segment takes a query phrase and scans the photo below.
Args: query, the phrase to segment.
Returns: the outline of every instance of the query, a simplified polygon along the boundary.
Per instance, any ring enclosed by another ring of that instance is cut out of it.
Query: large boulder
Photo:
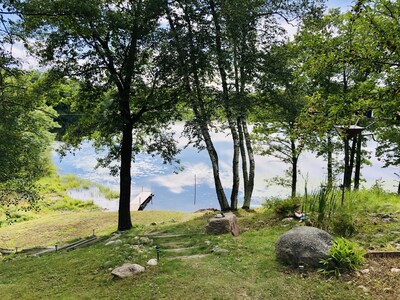
[[[328,257],[327,251],[330,249],[332,240],[331,235],[320,229],[307,226],[301,226],[290,230],[279,237],[276,243],[276,251],[277,259],[284,264],[295,267],[302,265],[307,268],[314,268],[320,266],[319,264],[320,260]]]
[[[145,269],[143,266],[136,264],[132,264],[126,263],[121,266],[114,269],[111,274],[119,278],[124,278],[129,277],[134,275],[145,271]]]
[[[238,225],[237,218],[234,214],[230,213],[228,213],[224,215],[218,215],[208,220],[208,223],[206,227],[206,233],[209,234],[221,235],[220,234],[232,233],[233,236],[238,236],[239,234],[239,229]]]

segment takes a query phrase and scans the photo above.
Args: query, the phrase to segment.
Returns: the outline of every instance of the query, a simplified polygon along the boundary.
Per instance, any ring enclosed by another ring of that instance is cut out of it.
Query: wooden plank
[[[368,258],[380,257],[381,258],[396,257],[400,257],[400,251],[372,251],[368,252],[367,253],[365,256]]]
[[[131,211],[134,211],[143,210],[143,209],[151,199],[153,196],[154,195],[150,192],[141,192],[141,193],[132,200],[131,199],[130,206]]]

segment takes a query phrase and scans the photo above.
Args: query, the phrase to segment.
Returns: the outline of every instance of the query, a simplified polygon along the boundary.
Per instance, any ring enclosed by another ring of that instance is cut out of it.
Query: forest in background
[[[234,210],[241,206],[249,209],[254,185],[255,153],[275,156],[288,164],[287,178],[295,198],[298,171],[297,160],[302,151],[312,151],[326,160],[327,178],[326,186],[332,187],[343,172],[343,190],[358,189],[362,180],[361,167],[368,162],[368,154],[363,148],[367,139],[373,138],[378,141],[377,155],[389,166],[398,166],[400,157],[399,72],[400,20],[400,4],[396,1],[356,1],[350,11],[342,13],[337,9],[327,11],[322,1],[225,1],[203,0],[167,1],[153,0],[131,1],[30,1],[3,1],[0,13],[0,112],[0,201],[2,205],[18,204],[29,209],[39,198],[35,181],[49,171],[49,148],[56,135],[65,142],[65,151],[78,147],[83,140],[92,140],[98,149],[108,147],[108,156],[99,158],[99,166],[110,166],[110,171],[120,177],[120,201],[118,230],[131,229],[130,202],[131,163],[138,152],[159,154],[167,162],[172,162],[178,150],[175,142],[165,129],[173,121],[186,120],[185,134],[193,145],[208,152],[212,166],[216,192],[221,210]],[[210,133],[227,127],[233,142],[232,193],[226,196],[219,175],[219,160]],[[11,49],[15,43],[23,44],[42,64],[46,71],[24,71]],[[288,37],[283,26],[285,22],[295,22],[298,30],[294,37]],[[238,193],[241,183],[244,187],[244,199],[239,204]],[[337,161],[336,153],[344,153],[345,161]],[[248,128],[249,124],[255,125],[252,133]]]

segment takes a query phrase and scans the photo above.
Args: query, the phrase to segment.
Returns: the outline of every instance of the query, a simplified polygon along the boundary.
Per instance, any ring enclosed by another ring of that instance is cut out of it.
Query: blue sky
[[[327,5],[329,8],[333,8],[340,7],[346,9],[346,10],[350,8],[354,1],[348,0],[329,0],[327,1]]]

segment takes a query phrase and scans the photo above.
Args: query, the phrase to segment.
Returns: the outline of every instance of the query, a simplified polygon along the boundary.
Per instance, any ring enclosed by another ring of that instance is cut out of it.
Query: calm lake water
[[[149,191],[154,194],[153,201],[147,206],[146,210],[164,210],[193,211],[203,208],[220,208],[215,193],[211,166],[207,152],[188,147],[182,150],[178,157],[181,162],[179,167],[183,167],[183,171],[176,173],[178,166],[165,165],[160,158],[144,154],[137,155],[136,160],[132,167],[132,199],[142,191]],[[119,187],[119,178],[111,176],[108,169],[102,168],[95,169],[96,160],[101,154],[96,154],[90,143],[86,142],[81,145],[81,149],[73,154],[69,154],[61,160],[57,153],[53,151],[52,158],[60,175],[73,174],[77,176],[109,187],[118,192]],[[267,185],[266,180],[278,175],[283,175],[285,170],[288,166],[273,157],[265,157],[256,155],[256,178],[254,194],[252,202],[253,207],[259,206],[266,199],[274,197],[287,197],[290,193],[289,189],[274,185]],[[302,154],[299,161],[299,167],[301,174],[299,178],[298,193],[303,193],[306,179],[308,191],[316,190],[326,177],[326,163],[321,159],[316,157],[311,153],[307,152]],[[231,138],[225,133],[212,134],[219,155],[222,180],[228,199],[230,195],[231,175],[232,145]],[[395,192],[397,188],[395,168],[382,168],[382,164],[373,156],[371,160],[373,166],[364,166],[362,174],[366,181],[364,187],[369,187],[382,178],[384,189]],[[99,193],[97,187],[86,190],[74,190],[69,192],[72,197],[83,200],[93,200],[98,205],[113,212],[118,209],[118,202],[106,199]],[[183,128],[183,124],[179,123],[172,126],[178,138]],[[183,148],[186,143],[185,138],[179,138],[179,145]],[[367,145],[370,151],[374,152],[375,144],[371,142]],[[341,183],[341,175],[337,182]]]

